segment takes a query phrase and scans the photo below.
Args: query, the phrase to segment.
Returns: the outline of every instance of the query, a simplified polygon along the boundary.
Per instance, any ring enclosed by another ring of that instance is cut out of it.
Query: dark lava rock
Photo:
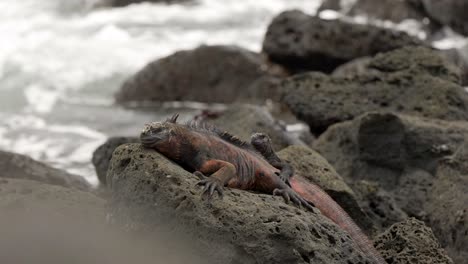
[[[282,84],[282,101],[288,105],[297,118],[307,123],[313,133],[321,133],[329,126],[340,121],[349,120],[363,113],[376,110],[394,111],[428,117],[450,120],[468,120],[468,95],[459,84],[460,80],[459,71],[456,67],[448,63],[431,50],[421,47],[408,47],[390,52],[377,55],[370,63],[369,68],[378,71],[351,77],[333,77],[318,73],[308,73],[296,75],[285,80]]]
[[[130,143],[138,143],[140,138],[134,137],[111,137],[103,144],[96,149],[93,154],[92,158],[92,162],[95,168],[100,184],[106,186],[106,180],[107,170],[114,151],[117,147],[123,144]]]
[[[468,263],[468,196],[467,192],[468,188],[468,144],[466,140],[465,142],[457,151],[454,155],[442,161],[437,169],[436,176],[432,184],[432,188],[429,193],[429,200],[426,206],[430,223],[433,228],[434,232],[453,259],[455,263]]]
[[[158,219],[168,214],[167,219],[177,224],[179,230],[184,227],[186,233],[195,235],[193,239],[199,245],[201,250],[210,251],[211,256],[216,257],[215,263],[359,263],[370,262],[361,253],[353,249],[353,241],[335,225],[319,213],[306,211],[286,204],[280,197],[232,189],[226,190],[223,199],[214,198],[209,201],[201,197],[201,189],[195,186],[199,179],[154,151],[142,148],[140,144],[129,144],[118,147],[115,151],[108,172],[107,181],[112,191],[113,208],[117,208],[116,218],[127,218],[136,229],[140,228],[145,229],[157,228]],[[141,208],[144,216],[133,213],[125,214],[121,208]]]
[[[376,247],[381,253],[384,258],[388,263],[399,264],[407,263],[416,264],[450,264],[454,263],[440,246],[430,228],[426,226],[423,222],[409,217],[406,221],[395,224],[377,238],[375,242]]]
[[[400,22],[406,19],[414,19],[420,21],[425,17],[425,12],[422,8],[422,6],[415,5],[414,0],[383,0],[379,1],[371,0],[358,0],[350,5],[342,6],[343,2],[338,0],[325,0],[319,8],[318,12],[328,9],[341,12],[350,16],[358,16],[362,15],[368,17],[384,20],[389,20],[395,22]]]
[[[0,177],[19,179],[24,179],[33,180],[49,184],[80,189],[81,190],[91,190],[91,186],[83,177],[68,173],[62,170],[54,168],[24,155],[1,151],[0,152],[0,169],[1,173]]]
[[[122,103],[134,101],[178,101],[183,100],[190,101],[230,103],[238,101],[257,102],[270,98],[278,100],[278,94],[276,86],[278,79],[269,72],[269,65],[259,54],[234,46],[201,46],[193,50],[179,51],[169,56],[150,63],[125,82],[116,95],[117,102]]]
[[[429,17],[442,24],[450,27],[454,30],[464,35],[468,35],[468,2],[464,0],[421,0],[425,9],[425,10]]]
[[[332,197],[353,219],[363,230],[369,234],[373,234],[374,230],[371,220],[363,211],[359,206],[355,194],[345,182],[342,178],[326,160],[315,151],[309,148],[301,146],[290,146],[277,153],[279,157],[290,164],[295,168],[295,174],[301,176],[318,185]]]
[[[271,60],[280,64],[293,71],[305,71],[312,70],[330,72],[339,65],[356,58],[373,55],[410,45],[422,45],[421,41],[402,32],[370,25],[355,24],[338,20],[325,20],[307,15],[300,11],[286,11],[277,16],[269,26],[263,44],[263,50]]]
[[[375,112],[363,115],[351,121],[340,123],[331,127],[314,142],[314,147],[321,155],[325,157],[345,180],[351,183],[357,180],[367,180],[379,182],[383,188],[390,191],[407,186],[414,190],[415,186],[411,186],[411,174],[415,173],[420,174],[416,178],[421,181],[422,186],[427,186],[426,179],[421,170],[433,175],[441,158],[454,153],[458,145],[462,143],[468,135],[468,127],[466,122],[453,122],[402,115]]]
[[[353,183],[352,187],[355,191],[359,205],[362,209],[370,218],[378,231],[383,231],[393,224],[405,220],[408,216],[397,204],[392,194],[384,190],[376,183],[363,180]]]
[[[441,55],[445,57],[448,61],[452,62],[455,65],[460,68],[461,74],[461,84],[464,86],[468,86],[468,45],[456,49],[442,50],[440,51]]]
[[[213,124],[222,130],[228,131],[229,133],[234,135],[245,141],[250,142],[251,135],[258,132],[266,133],[271,138],[275,150],[280,150],[290,145],[306,145],[303,141],[287,133],[284,126],[277,121],[270,113],[268,110],[263,107],[252,105],[248,105],[234,104],[227,108],[225,111],[221,112],[218,118],[205,121]]]
[[[103,0],[108,2],[107,4],[111,6],[117,7],[121,7],[137,3],[147,2],[156,3],[170,4],[181,3],[191,2],[193,0]]]
[[[468,139],[468,122],[445,121],[385,113],[369,113],[353,120],[332,126],[314,142],[314,148],[332,164],[337,171],[353,189],[355,181],[364,179],[370,181],[376,182],[393,197],[397,206],[410,216],[416,217],[427,222],[434,230],[436,235],[452,257],[456,260],[461,251],[467,248],[466,229],[460,228],[457,221],[463,221],[463,213],[468,200],[466,193],[466,178],[462,172],[438,166],[441,160],[453,160],[452,156],[460,145]],[[356,193],[362,193],[359,189],[355,188]],[[389,218],[387,223],[391,222],[393,218]]]

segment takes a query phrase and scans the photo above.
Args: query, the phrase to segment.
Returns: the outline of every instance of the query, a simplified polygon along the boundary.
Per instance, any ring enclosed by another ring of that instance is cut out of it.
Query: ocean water
[[[313,14],[321,1],[310,0],[202,0],[186,5],[171,5],[143,3],[120,8],[93,8],[97,0],[0,0],[0,149],[25,154],[55,166],[83,176],[94,184],[98,182],[90,161],[93,151],[111,135],[137,135],[144,123],[169,116],[170,108],[157,111],[140,111],[122,108],[113,104],[113,95],[123,81],[150,61],[168,55],[177,50],[193,48],[201,44],[235,44],[259,52],[267,25],[275,15],[284,10],[296,8]],[[187,116],[197,112],[191,106],[178,110]]]

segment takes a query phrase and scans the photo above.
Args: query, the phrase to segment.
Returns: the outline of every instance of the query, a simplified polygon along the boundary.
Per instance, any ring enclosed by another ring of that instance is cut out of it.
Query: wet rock
[[[436,235],[449,254],[453,259],[455,263],[467,263],[468,259],[468,223],[468,195],[466,191],[468,190],[468,144],[466,140],[460,147],[454,155],[443,160],[437,169],[436,176],[432,184],[432,189],[430,189],[428,202],[426,208],[428,215],[429,221]]]
[[[362,229],[370,234],[374,233],[374,229],[371,221],[358,204],[355,194],[327,161],[315,151],[309,148],[301,146],[290,146],[277,153],[279,157],[290,164],[295,168],[295,173],[307,179],[321,187],[325,191],[345,210]]]
[[[468,12],[468,2],[461,0],[421,0],[425,9],[425,10],[429,17],[442,24],[450,27],[454,30],[464,35],[468,35],[468,19],[466,15]]]
[[[191,2],[191,0],[102,0],[106,2],[106,5],[109,5],[115,7],[121,7],[137,3],[147,2],[152,3],[174,4],[177,3],[184,3]]]
[[[421,47],[408,47],[378,55],[370,62],[369,67],[376,71],[350,77],[333,77],[318,73],[311,73],[299,74],[282,81],[282,101],[289,106],[297,118],[307,123],[310,127],[312,132],[318,134],[322,132],[329,126],[340,121],[349,120],[363,113],[376,110],[392,111],[448,120],[468,120],[468,96],[460,84],[460,74],[458,68],[447,62],[431,50]]]
[[[263,44],[263,50],[271,60],[280,64],[293,71],[307,71],[312,70],[317,71],[330,72],[339,65],[359,57],[369,56],[410,45],[422,45],[421,41],[402,32],[370,25],[355,24],[338,20],[325,20],[307,15],[300,11],[286,11],[277,16],[269,26]]]
[[[100,183],[105,186],[106,184],[106,178],[108,166],[110,161],[112,157],[112,154],[117,147],[123,144],[130,143],[136,143],[140,140],[136,137],[111,137],[103,144],[96,149],[93,154],[92,161]]]
[[[353,249],[353,242],[340,229],[319,213],[305,211],[286,204],[280,197],[232,189],[226,190],[223,199],[214,198],[210,201],[201,198],[199,187],[194,186],[199,179],[161,156],[156,151],[144,149],[138,144],[127,144],[119,147],[115,150],[107,176],[107,181],[113,193],[113,208],[123,208],[127,205],[131,208],[141,207],[146,215],[129,214],[124,217],[131,218],[136,228],[157,228],[158,220],[166,214],[170,220],[177,223],[178,228],[185,228],[187,234],[193,234],[198,245],[204,250],[210,250],[212,255],[218,258],[216,263],[363,263],[367,260],[357,251]]]
[[[389,263],[393,263],[398,264],[403,263],[426,264],[450,264],[454,263],[440,246],[430,228],[426,226],[423,222],[409,217],[407,220],[393,225],[389,229],[379,236],[375,242],[376,247],[381,253],[385,260]]]
[[[302,140],[287,133],[285,127],[270,114],[268,110],[263,107],[252,105],[246,105],[236,104],[231,106],[224,111],[219,113],[219,116],[213,119],[208,119],[204,121],[214,124],[215,126],[232,134],[247,142],[250,142],[250,138],[252,134],[259,132],[265,133],[270,136],[275,150],[280,150],[292,144],[305,145],[305,144]]]
[[[234,46],[201,46],[193,50],[179,51],[167,57],[151,62],[124,83],[116,95],[117,102],[122,103],[137,101],[190,101],[227,103],[243,101],[248,102],[257,102],[267,99],[278,99],[277,86],[278,79],[269,72],[269,65],[259,54]]]
[[[317,11],[330,10],[338,11],[349,16],[364,16],[384,20],[389,20],[397,23],[407,19],[413,19],[419,21],[425,18],[425,12],[420,5],[415,4],[413,0],[404,0],[400,1],[390,0],[377,1],[369,0],[362,0],[354,1],[353,3],[344,5],[343,1],[335,0],[325,0]]]
[[[382,232],[393,224],[405,220],[408,216],[397,204],[392,194],[384,190],[376,183],[363,180],[364,181],[359,181],[353,184],[352,187],[355,191],[359,205],[372,221],[377,229]]]
[[[1,151],[0,152],[0,168],[1,174],[0,178],[2,177],[18,179],[25,179],[32,180],[54,185],[61,185],[59,186],[74,188],[82,190],[91,190],[91,186],[83,177],[68,173],[62,170],[54,168],[24,155]]]

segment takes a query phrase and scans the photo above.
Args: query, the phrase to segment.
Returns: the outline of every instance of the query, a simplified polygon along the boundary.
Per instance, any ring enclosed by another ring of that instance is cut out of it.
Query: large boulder
[[[74,188],[87,191],[91,190],[91,186],[83,177],[68,173],[65,171],[58,169],[37,161],[27,156],[4,151],[0,151],[0,169],[1,173],[0,177],[19,179],[24,179],[33,180],[49,184]]]
[[[393,0],[383,0],[379,1],[369,0],[359,0],[348,3],[345,4],[345,1],[335,0],[325,0],[319,8],[319,12],[325,10],[333,10],[338,11],[350,16],[364,16],[384,20],[389,20],[395,22],[401,22],[407,19],[421,20],[425,17],[425,13],[421,6],[416,4],[414,0],[401,0],[397,1]]]
[[[269,26],[263,44],[263,50],[271,60],[285,66],[292,71],[306,71],[313,70],[317,71],[330,72],[339,65],[356,58],[373,55],[410,45],[423,45],[420,40],[405,33],[386,28],[382,28],[370,25],[356,24],[339,20],[325,20],[307,15],[299,10],[283,12],[275,18]]]
[[[467,244],[464,226],[466,226],[466,204],[468,197],[465,192],[467,185],[462,165],[467,163],[458,161],[463,159],[463,149],[456,152],[459,146],[468,139],[468,122],[446,121],[385,113],[369,113],[355,119],[332,126],[314,142],[314,148],[329,161],[350,186],[359,194],[359,189],[355,188],[355,182],[359,180],[365,180],[378,183],[389,195],[394,200],[396,205],[408,215],[426,221],[434,230],[436,236],[454,259],[464,259],[461,253]],[[438,165],[443,160],[445,165]]]
[[[295,168],[295,174],[301,176],[318,185],[332,197],[353,219],[364,231],[370,234],[373,234],[374,230],[371,220],[358,205],[358,201],[355,194],[342,178],[328,162],[314,150],[303,146],[290,146],[277,153],[279,157],[290,164]]]
[[[92,162],[95,168],[96,173],[100,183],[105,186],[106,184],[106,180],[107,170],[114,151],[117,147],[123,144],[130,143],[135,143],[139,142],[139,138],[135,137],[111,137],[104,143],[97,148],[93,153]]]
[[[424,222],[417,220],[414,218],[408,218],[407,220],[395,224],[378,237],[375,243],[376,247],[388,263],[399,264],[404,264],[408,263],[417,264],[450,264],[454,263],[452,260],[440,246],[430,228],[425,225]]]
[[[193,101],[229,103],[239,101],[256,102],[271,98],[278,99],[278,93],[275,85],[279,80],[268,71],[270,67],[261,55],[235,46],[201,46],[192,50],[179,51],[167,57],[151,62],[133,76],[126,80],[116,95],[117,102],[122,103],[137,101]]]
[[[297,118],[306,122],[310,127],[312,132],[319,134],[332,124],[351,119],[366,112],[377,110],[392,111],[448,120],[468,120],[468,95],[460,85],[459,69],[447,62],[431,50],[421,47],[408,47],[377,55],[369,64],[370,72],[349,77],[340,77],[329,76],[319,73],[308,73],[296,75],[285,80],[282,84],[282,101],[288,105]]]
[[[186,234],[192,234],[201,251],[207,251],[216,259],[215,263],[358,263],[370,262],[355,247],[349,236],[318,212],[309,212],[284,203],[281,198],[268,195],[233,189],[226,190],[223,200],[216,196],[209,200],[203,199],[196,185],[198,178],[162,156],[155,151],[143,148],[140,144],[127,144],[119,147],[115,150],[108,172],[107,181],[112,191],[112,200],[113,208],[117,208],[114,214],[117,219],[122,218],[131,223],[134,228],[150,229],[157,228],[158,224],[165,219],[175,224],[179,230],[183,229]],[[127,213],[121,208],[128,208],[133,211],[137,207],[145,214]]]
[[[468,13],[468,2],[464,0],[420,0],[422,3],[429,17],[442,24],[450,27],[454,30],[464,35],[468,35],[468,18],[466,14]]]
[[[468,206],[468,196],[466,192],[468,189],[468,141],[466,141],[460,147],[454,155],[443,160],[437,168],[436,177],[432,183],[426,208],[430,224],[433,228],[435,234],[440,240],[445,247],[449,254],[453,258],[455,263],[467,263],[468,259]]]

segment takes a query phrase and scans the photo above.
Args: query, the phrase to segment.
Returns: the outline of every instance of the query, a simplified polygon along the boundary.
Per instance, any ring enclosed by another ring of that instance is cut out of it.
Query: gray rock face
[[[468,139],[468,127],[467,122],[452,122],[385,113],[369,113],[353,120],[332,126],[314,142],[314,148],[330,162],[338,172],[353,189],[356,180],[365,180],[378,183],[389,195],[394,200],[393,213],[385,213],[387,224],[399,218],[394,218],[396,210],[402,210],[406,214],[426,221],[434,230],[436,235],[453,259],[466,259],[461,255],[467,243],[463,227],[466,205],[468,198],[465,191],[467,186],[463,170],[458,167],[438,166],[439,162],[454,154],[460,145]],[[358,193],[365,193],[356,188],[354,189]],[[376,203],[376,208],[384,205]],[[455,158],[463,154],[455,154]],[[386,209],[382,212],[391,212]],[[462,153],[461,149],[456,153]]]
[[[106,4],[115,7],[121,7],[136,3],[148,2],[157,3],[170,4],[191,2],[193,0],[102,0],[106,2]]]
[[[239,101],[260,101],[268,98],[277,99],[278,95],[276,88],[277,80],[269,71],[269,67],[259,54],[234,46],[202,46],[193,50],[180,51],[161,59],[150,63],[125,82],[116,95],[117,102],[122,103],[133,101],[175,101],[180,100],[227,103]]]
[[[358,0],[350,5],[342,6],[343,1],[335,0],[325,0],[318,10],[321,11],[329,9],[342,12],[347,15],[354,16],[362,15],[383,20],[389,20],[395,22],[400,22],[406,19],[414,19],[419,21],[423,19],[425,15],[425,13],[420,6],[414,4],[412,0],[401,0],[397,1],[393,0],[383,0],[379,1],[367,0]]]
[[[395,224],[377,238],[375,242],[376,248],[380,251],[387,262],[397,264],[409,263],[420,264],[450,264],[454,263],[440,246],[430,228],[426,226],[423,222],[412,218],[410,218],[405,221]]]
[[[348,235],[344,234],[340,229],[319,213],[308,212],[286,204],[281,198],[234,189],[226,190],[223,200],[214,197],[211,201],[203,200],[196,185],[198,178],[166,159],[155,151],[142,148],[139,144],[128,144],[119,147],[115,150],[107,176],[107,181],[112,191],[113,208],[123,208],[127,205],[131,208],[141,207],[146,216],[134,214],[117,213],[132,222],[132,226],[146,229],[157,228],[158,220],[165,219],[175,223],[187,233],[194,235],[196,243],[202,246],[203,250],[209,250],[211,255],[216,258],[215,263],[364,263],[368,262],[362,254],[354,249],[353,244]]]
[[[65,172],[65,171],[51,167],[43,163],[36,161],[31,158],[24,155],[1,151],[0,152],[0,169],[1,173],[0,177],[19,179],[24,179],[33,180],[54,185],[58,185],[66,187],[76,188],[82,190],[89,190],[92,188],[89,184],[83,177]]]
[[[450,27],[461,34],[468,35],[468,18],[466,14],[468,13],[468,2],[464,0],[421,0],[426,11],[429,16],[436,21],[442,24]]]
[[[366,112],[377,110],[393,111],[428,117],[450,120],[468,120],[468,96],[464,90],[459,84],[460,78],[458,69],[444,60],[429,49],[418,47],[409,47],[377,55],[370,63],[369,67],[376,71],[351,77],[332,77],[318,73],[299,74],[285,80],[282,84],[282,101],[288,105],[297,118],[307,123],[313,133],[321,133],[329,126],[335,123],[351,119]]]
[[[292,71],[306,71],[310,70],[330,72],[339,65],[356,58],[373,55],[410,45],[422,45],[421,41],[402,32],[368,25],[360,25],[337,20],[325,20],[307,15],[299,11],[288,11],[282,13],[275,18],[269,26],[263,44],[263,50],[271,60],[285,66]]]
[[[321,187],[325,191],[346,211],[361,228],[363,230],[369,234],[374,233],[374,228],[370,218],[365,214],[358,204],[357,199],[355,194],[342,178],[326,160],[315,151],[309,148],[301,146],[290,146],[277,153],[279,157],[290,164],[295,168],[295,173],[307,179]]]
[[[453,156],[442,161],[437,169],[436,175],[429,193],[429,200],[426,207],[430,224],[433,228],[435,234],[446,248],[449,254],[453,259],[455,263],[468,263],[468,207],[468,196],[466,192],[468,189],[468,144],[466,140]]]
[[[96,149],[93,153],[92,162],[95,168],[100,184],[106,186],[106,179],[107,171],[112,154],[117,147],[123,144],[128,143],[136,143],[140,140],[136,137],[111,137],[103,144]]]

